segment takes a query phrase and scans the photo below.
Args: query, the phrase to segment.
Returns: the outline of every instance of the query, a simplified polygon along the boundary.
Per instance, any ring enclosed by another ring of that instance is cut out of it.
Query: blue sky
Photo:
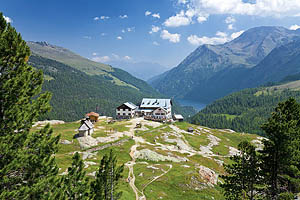
[[[67,48],[85,57],[101,62],[109,63],[113,61],[136,62],[146,61],[159,63],[168,67],[173,67],[179,64],[184,58],[201,44],[220,44],[231,40],[249,28],[266,25],[271,26],[283,26],[287,28],[295,29],[300,26],[300,0],[294,0],[71,0],[1,0],[0,10],[12,24],[22,35],[25,40],[36,41],[44,41]]]

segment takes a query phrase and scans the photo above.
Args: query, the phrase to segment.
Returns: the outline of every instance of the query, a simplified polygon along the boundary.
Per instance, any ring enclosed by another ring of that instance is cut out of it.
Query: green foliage
[[[57,151],[57,144],[60,137],[51,137],[52,131],[48,125],[42,129],[31,133],[29,131],[34,121],[42,114],[49,110],[50,93],[46,93],[40,94],[43,81],[43,75],[41,71],[37,71],[27,64],[28,59],[30,55],[30,51],[23,39],[9,23],[8,25],[0,12],[0,159],[0,199],[41,199],[49,197],[53,188],[53,182],[58,172],[58,168],[52,155]]]
[[[123,70],[117,69],[113,72],[109,72],[113,77],[117,77],[128,85],[134,85],[134,87],[125,86],[121,86],[113,83],[110,76],[106,75],[89,75],[74,68],[56,61],[33,55],[30,57],[29,61],[34,67],[43,71],[45,75],[53,79],[44,82],[43,87],[43,91],[50,91],[53,95],[50,103],[52,107],[52,111],[40,117],[41,120],[46,119],[58,119],[66,121],[74,121],[80,119],[87,113],[91,111],[97,111],[102,115],[111,116],[115,116],[115,108],[125,102],[130,101],[136,104],[141,102],[142,98],[149,97],[158,98],[163,96],[157,92],[145,82],[132,76]],[[174,107],[175,113],[181,113],[189,115],[194,114],[193,110],[189,109],[184,109],[177,105]]]
[[[300,146],[299,148],[300,140],[300,104],[297,103],[295,99],[292,98],[282,103],[279,103],[272,115],[265,124],[263,124],[262,128],[265,132],[268,140],[263,140],[264,148],[261,152],[263,162],[262,169],[264,173],[264,180],[267,184],[266,193],[271,198],[278,198],[279,193],[290,192],[299,192],[300,190],[299,186],[300,180]]]
[[[83,171],[84,165],[82,160],[81,160],[78,152],[76,152],[73,157],[72,160],[72,166],[68,168],[67,173],[67,174],[62,176],[60,182],[62,189],[59,193],[62,196],[59,198],[66,199],[75,199],[73,200],[80,199],[89,199],[89,183],[87,178],[85,175],[85,171]]]
[[[261,189],[262,182],[260,166],[261,162],[255,150],[255,147],[248,142],[244,141],[239,144],[238,148],[242,154],[233,156],[230,159],[234,162],[233,164],[225,165],[225,170],[228,176],[221,176],[224,180],[224,184],[220,185],[224,190],[224,194],[227,200],[228,199],[236,200],[241,199],[249,199],[251,200],[258,199],[259,192]]]
[[[140,102],[143,97],[147,96],[152,97],[157,94],[153,89],[146,92],[148,88],[146,83],[135,78],[132,78],[131,82],[137,81],[137,87],[141,88],[139,90],[131,87],[114,85],[106,76],[97,75],[91,76],[84,73],[69,66],[63,64],[56,61],[36,56],[30,56],[30,62],[35,68],[43,70],[44,74],[53,77],[54,80],[46,81],[43,86],[43,90],[52,92],[53,96],[51,101],[52,111],[41,118],[42,119],[58,119],[66,121],[74,121],[83,117],[87,112],[94,111],[98,108],[100,114],[110,116],[115,116],[115,108],[126,101],[130,101],[134,103]]]
[[[265,92],[260,95],[256,95],[261,91],[267,91],[269,88],[254,88],[252,89],[246,89],[232,94],[218,100],[209,105],[194,116],[190,120],[192,123],[210,127],[213,128],[227,128],[235,130],[240,132],[255,133],[260,135],[264,135],[264,132],[260,129],[260,125],[265,122],[270,115],[276,105],[280,102],[286,100],[291,97],[293,97],[300,101],[300,92],[286,89],[277,92],[269,93]],[[230,115],[235,117],[230,118],[226,117]]]
[[[225,183],[221,185],[224,189],[224,193],[227,199],[293,199],[294,194],[299,193],[300,189],[300,131],[300,121],[299,117],[300,113],[300,104],[297,103],[295,99],[291,98],[284,102],[279,103],[272,115],[262,127],[268,138],[263,140],[263,149],[257,154],[254,147],[248,143],[243,142],[239,146],[239,150],[241,151],[241,155],[232,157],[233,163],[232,165],[225,165],[225,169],[228,174],[227,176],[223,176]]]
[[[91,182],[91,189],[92,199],[103,200],[116,200],[121,198],[121,192],[117,192],[118,182],[119,179],[122,178],[122,173],[124,169],[124,165],[117,167],[117,160],[112,150],[111,150],[109,154],[109,156],[105,155],[100,162],[99,170],[96,174],[96,178],[95,180]]]

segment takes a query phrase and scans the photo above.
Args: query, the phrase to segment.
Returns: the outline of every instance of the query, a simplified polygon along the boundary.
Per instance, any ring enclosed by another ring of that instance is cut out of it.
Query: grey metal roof
[[[80,126],[78,130],[81,131],[86,131],[93,128],[94,126],[91,122],[90,120],[84,120],[84,121],[81,126]]]
[[[132,109],[136,109],[137,107],[137,106],[130,102],[127,102],[123,104],[126,105],[128,107]]]
[[[143,98],[143,99],[140,106],[142,108],[156,108],[161,107],[166,109],[170,107],[171,107],[172,104],[171,99],[157,99]]]
[[[182,115],[178,114],[174,114],[174,118],[177,119],[184,119]]]

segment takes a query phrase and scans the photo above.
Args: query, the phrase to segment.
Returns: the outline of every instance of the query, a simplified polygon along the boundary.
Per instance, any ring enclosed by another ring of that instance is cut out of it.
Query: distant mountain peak
[[[237,38],[224,44],[214,45],[201,45],[187,57],[176,67],[167,72],[162,76],[151,83],[154,87],[164,94],[177,98],[204,99],[212,99],[219,96],[238,89],[236,86],[235,79],[240,78],[245,71],[254,67],[257,65],[274,49],[294,41],[300,37],[300,31],[295,31],[279,26],[263,26],[252,28],[246,31]],[[237,74],[235,78],[233,78],[233,73]]]

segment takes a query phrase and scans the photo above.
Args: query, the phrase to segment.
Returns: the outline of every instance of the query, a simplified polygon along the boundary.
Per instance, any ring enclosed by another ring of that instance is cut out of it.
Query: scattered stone
[[[188,165],[180,165],[185,168],[190,168],[190,166]]]
[[[259,151],[257,150],[262,150],[264,146],[262,142],[262,139],[258,138],[259,139],[253,140],[250,142],[257,148],[254,150]]]
[[[137,176],[142,177],[143,177],[143,172],[142,172]]]
[[[86,174],[89,176],[91,176],[95,177],[96,175],[96,171]]]
[[[201,165],[199,168],[199,173],[203,180],[207,181],[206,182],[209,186],[213,186],[217,184],[218,180],[218,174],[217,174],[212,170],[206,167]]]
[[[189,160],[187,158],[177,157],[165,156],[157,153],[148,149],[141,149],[143,150],[137,151],[134,154],[134,158],[136,159],[140,159],[152,161],[158,162],[159,161],[164,161],[181,162],[185,162]]]
[[[232,156],[240,154],[240,151],[237,149],[233,147],[229,146],[228,149],[229,147],[229,156]]]
[[[61,140],[61,142],[59,143],[67,145],[71,144],[73,143],[67,140]]]
[[[84,168],[88,168],[90,165],[97,165],[97,163],[90,161],[84,161],[84,166],[85,164]]]
[[[77,139],[79,143],[81,149],[84,149],[92,147],[97,145],[98,143],[98,141],[94,138],[90,136],[87,136],[83,137],[78,137]]]
[[[90,152],[82,152],[82,159],[85,160],[89,158],[90,159],[95,158],[93,157],[97,155],[97,152],[94,153]]]
[[[34,124],[33,127],[41,125],[42,126],[44,126],[49,123],[51,125],[63,124],[66,122],[59,120],[47,120],[43,121],[39,121]]]

